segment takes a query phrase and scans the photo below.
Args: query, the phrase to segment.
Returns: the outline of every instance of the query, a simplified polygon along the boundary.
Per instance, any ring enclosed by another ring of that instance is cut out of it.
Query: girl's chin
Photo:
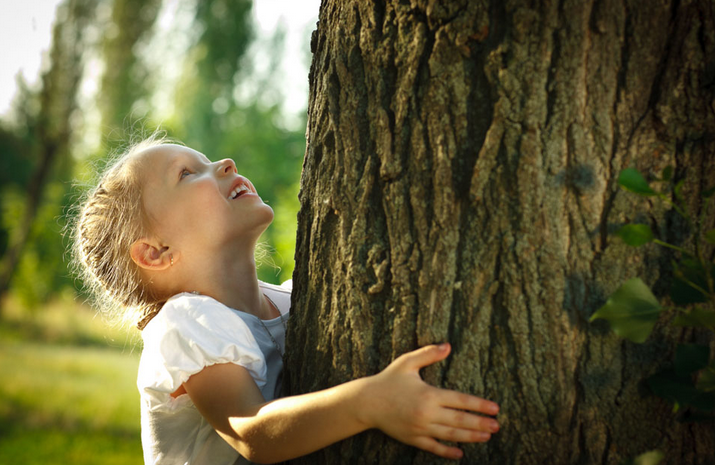
[[[267,225],[268,225],[273,222],[274,216],[274,212],[272,208],[267,204],[264,203],[267,215]]]
[[[255,225],[265,224],[265,228],[274,220],[274,212],[272,208],[261,200],[260,202],[250,206],[249,208],[242,208],[241,210],[236,212],[241,218],[241,223]]]
[[[274,218],[274,212],[272,208],[267,204],[263,203],[259,209],[255,213],[255,220],[256,224],[263,224],[265,225],[264,229],[268,227],[272,222]]]
[[[237,234],[244,239],[249,240],[253,239],[257,241],[257,240],[270,225],[274,218],[274,213],[271,207],[264,204],[265,208],[261,208],[260,211],[254,212],[251,218],[252,225]],[[245,222],[242,226],[248,226]]]

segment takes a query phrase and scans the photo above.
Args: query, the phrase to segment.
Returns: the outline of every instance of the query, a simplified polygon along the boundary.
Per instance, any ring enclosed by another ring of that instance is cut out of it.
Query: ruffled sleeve
[[[234,363],[247,369],[260,388],[266,383],[266,365],[264,357],[252,333],[244,321],[233,311],[210,297],[188,294],[179,294],[169,300],[143,331],[144,347],[141,358],[137,382],[140,393],[149,398],[152,408],[168,404],[173,400],[170,395],[174,392],[191,376],[201,371],[204,367],[224,363]]]

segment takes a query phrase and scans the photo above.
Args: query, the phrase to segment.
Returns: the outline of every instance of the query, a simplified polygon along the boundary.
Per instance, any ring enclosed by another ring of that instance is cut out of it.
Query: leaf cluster
[[[620,174],[618,182],[623,189],[642,196],[658,198],[668,204],[684,218],[695,236],[693,250],[659,240],[648,224],[626,224],[615,233],[629,246],[640,247],[651,242],[677,251],[680,259],[672,261],[674,276],[669,295],[672,306],[663,306],[644,282],[639,278],[632,278],[620,286],[608,299],[606,303],[591,316],[590,321],[606,319],[615,333],[633,342],[642,343],[648,338],[661,314],[666,312],[671,318],[670,325],[678,327],[690,327],[715,333],[715,264],[712,259],[706,259],[702,249],[705,244],[715,244],[715,229],[703,231],[705,216],[711,201],[715,194],[715,186],[701,192],[702,208],[699,218],[694,218],[688,213],[682,191],[685,179],[673,183],[673,168],[669,166],[662,171],[660,178],[649,183],[640,172],[632,168],[625,169]],[[715,411],[715,359],[710,356],[711,352],[709,346],[696,344],[678,344],[673,365],[647,379],[647,384],[653,393],[674,405],[674,411],[687,407],[695,411],[690,419],[715,419],[715,415],[702,413]],[[651,184],[659,184],[666,187],[661,190],[656,190]]]

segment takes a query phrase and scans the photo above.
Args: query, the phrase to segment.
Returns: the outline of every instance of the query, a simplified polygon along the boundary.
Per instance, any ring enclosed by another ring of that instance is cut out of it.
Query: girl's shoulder
[[[170,298],[155,317],[149,322],[142,332],[143,346],[139,368],[138,385],[140,391],[151,398],[155,406],[171,402],[169,394],[173,393],[191,376],[207,366],[224,363],[235,363],[246,368],[259,386],[265,385],[266,373],[265,358],[250,328],[238,314],[211,297],[187,293],[183,293]]]
[[[203,333],[222,332],[230,327],[245,326],[244,322],[228,307],[209,296],[187,293],[180,293],[168,299],[156,316],[149,322],[142,332],[143,339],[152,338],[174,332],[196,335]]]

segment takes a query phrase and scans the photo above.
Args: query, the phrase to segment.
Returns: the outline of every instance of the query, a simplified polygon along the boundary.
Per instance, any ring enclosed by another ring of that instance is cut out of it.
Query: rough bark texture
[[[671,163],[677,179],[687,178],[684,190],[694,212],[700,212],[699,192],[715,182],[715,8],[712,1],[503,1],[497,0],[425,1],[324,0],[312,45],[308,142],[302,181],[292,316],[289,332],[288,387],[292,393],[311,391],[378,371],[399,354],[430,342],[451,341],[455,351],[448,361],[424,371],[429,382],[490,398],[501,404],[501,431],[486,445],[465,445],[466,463],[615,463],[656,447],[667,454],[665,463],[714,463],[715,431],[711,424],[677,424],[666,402],[645,395],[642,380],[670,362],[675,342],[696,336],[661,325],[643,346],[625,342],[613,334],[606,323],[588,324],[588,317],[628,278],[640,276],[663,297],[672,276],[669,251],[651,246],[633,250],[609,233],[628,221],[649,223],[661,238],[677,244],[689,239],[683,223],[660,202],[646,200],[618,189],[617,175],[631,165],[652,176]],[[300,463],[441,463],[440,459],[396,443],[379,432],[369,432],[316,453]]]

